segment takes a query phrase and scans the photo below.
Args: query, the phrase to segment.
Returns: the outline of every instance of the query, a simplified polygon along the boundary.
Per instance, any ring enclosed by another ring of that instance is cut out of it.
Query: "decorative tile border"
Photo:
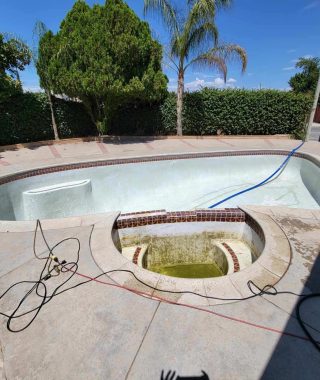
[[[178,212],[166,212],[162,210],[158,213],[154,211],[140,213],[126,214],[121,214],[116,222],[116,227],[119,229],[130,228],[158,224],[174,223],[193,222],[246,222],[246,214],[241,210],[237,208],[228,208],[230,209],[210,210],[180,211]]]
[[[231,256],[233,261],[234,267],[234,273],[239,272],[240,270],[240,266],[237,255],[235,253],[232,249],[227,243],[223,242],[222,244],[227,250]]]
[[[135,252],[133,258],[132,262],[137,265],[138,263],[138,259],[142,249],[140,248],[142,247],[138,247]]]
[[[256,151],[243,151],[221,152],[194,153],[182,154],[173,154],[157,156],[130,158],[104,160],[100,161],[93,161],[81,163],[62,165],[32,170],[5,176],[0,178],[0,185],[35,176],[47,174],[64,171],[75,170],[93,167],[111,166],[118,165],[142,163],[160,161],[206,158],[240,156],[251,156],[274,155],[280,155],[285,156],[289,154],[289,151],[281,150],[258,150]],[[307,154],[298,152],[293,155],[296,157],[308,160],[320,167],[320,162],[315,158]]]

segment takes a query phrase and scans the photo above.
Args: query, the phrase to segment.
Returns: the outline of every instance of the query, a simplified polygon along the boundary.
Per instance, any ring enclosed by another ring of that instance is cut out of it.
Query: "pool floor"
[[[148,269],[152,271],[160,274],[169,276],[173,277],[186,278],[194,278],[192,279],[201,278],[208,278],[224,276],[221,270],[215,262],[210,264],[182,264],[166,266],[154,267]]]

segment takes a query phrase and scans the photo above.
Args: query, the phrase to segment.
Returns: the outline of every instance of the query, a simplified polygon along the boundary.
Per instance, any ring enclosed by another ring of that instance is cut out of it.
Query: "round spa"
[[[264,247],[264,237],[262,231],[251,223],[248,216],[245,220],[245,213],[238,209],[226,210],[207,212],[202,211],[173,213],[168,212],[156,213],[152,216],[134,215],[121,216],[118,220],[118,239],[117,246],[122,255],[131,262],[141,268],[166,276],[195,279],[220,277],[241,271],[253,264],[260,256]],[[224,222],[210,221],[211,217],[216,217]],[[224,214],[226,217],[219,216]]]

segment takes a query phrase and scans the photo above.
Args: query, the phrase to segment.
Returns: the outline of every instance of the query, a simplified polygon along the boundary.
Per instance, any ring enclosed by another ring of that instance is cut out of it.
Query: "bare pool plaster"
[[[121,160],[92,161],[86,164],[68,165],[26,172],[0,179],[0,218],[10,220],[33,220],[37,218],[58,218],[79,215],[108,212],[118,209],[125,213],[130,212],[165,209],[171,211],[206,208],[216,201],[264,179],[283,162],[287,152],[266,150],[259,152],[246,151],[232,152],[204,152],[200,154],[158,155]],[[320,198],[320,166],[310,155],[304,155],[300,157],[292,157],[283,173],[274,181],[270,181],[260,189],[240,196],[225,203],[224,207],[235,207],[239,204],[244,205],[250,201],[256,204],[281,205],[304,208],[319,208]],[[216,166],[220,170],[212,170]],[[245,170],[242,177],[241,170]]]

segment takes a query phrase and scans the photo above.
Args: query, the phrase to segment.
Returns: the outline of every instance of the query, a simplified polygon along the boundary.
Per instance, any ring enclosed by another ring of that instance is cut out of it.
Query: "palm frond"
[[[189,10],[188,16],[184,24],[183,33],[184,44],[186,44],[195,29],[196,29],[202,25],[207,22],[213,23],[216,11],[216,5],[214,0],[195,0],[189,3],[193,6]]]
[[[218,41],[218,30],[215,24],[211,22],[206,22],[201,25],[197,27],[190,33],[189,38],[185,42],[184,50],[183,52],[186,58],[188,59],[189,54],[193,51],[197,50],[198,51],[203,47],[207,47],[207,44],[211,44],[211,47],[217,45]]]
[[[186,21],[185,24],[184,30],[188,33],[196,26],[200,23],[204,21],[212,21],[215,15],[216,11],[216,9],[214,1],[210,0],[198,0],[194,1],[190,10]]]
[[[234,61],[240,63],[242,67],[242,73],[245,72],[247,65],[247,54],[245,50],[241,46],[234,44],[224,44],[226,45],[221,45],[212,49],[210,53],[215,55],[224,59],[226,63]]]
[[[174,7],[170,2],[169,0],[144,0],[144,14],[151,12],[156,13],[154,12],[159,12],[163,19],[166,24],[172,32],[176,34],[179,30],[179,25],[177,17],[177,13]]]
[[[226,8],[230,7],[233,1],[234,0],[207,0],[212,3],[218,9],[222,8]],[[188,5],[192,7],[197,0],[188,0]]]
[[[181,45],[182,41],[181,39],[181,35],[177,34],[172,36],[170,45],[171,49],[170,55],[173,57],[178,58],[181,56]]]
[[[228,69],[225,61],[223,58],[209,52],[207,53],[202,54],[195,58],[186,65],[185,70],[191,65],[201,67],[206,66],[204,67],[209,67],[213,68],[219,72],[223,77],[225,81],[226,81]]]

